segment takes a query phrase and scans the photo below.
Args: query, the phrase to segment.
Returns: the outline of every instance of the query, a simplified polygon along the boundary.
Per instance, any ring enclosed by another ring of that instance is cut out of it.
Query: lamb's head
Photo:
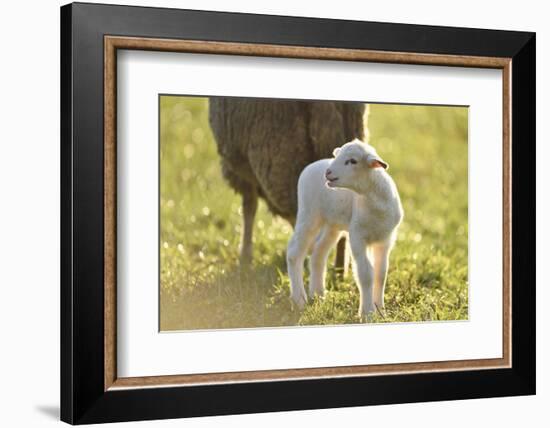
[[[333,188],[345,188],[359,192],[363,185],[378,168],[387,169],[389,165],[382,160],[373,147],[357,139],[356,139],[334,150],[333,154],[335,157],[331,162],[325,174],[327,181],[327,186]]]

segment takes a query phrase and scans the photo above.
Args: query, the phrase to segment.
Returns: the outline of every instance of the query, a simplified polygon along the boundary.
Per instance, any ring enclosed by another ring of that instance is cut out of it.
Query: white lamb
[[[298,211],[295,230],[287,248],[287,264],[291,285],[291,298],[300,309],[308,302],[303,283],[303,266],[305,258],[311,246],[309,296],[323,296],[328,253],[338,240],[341,234],[347,231],[354,261],[354,274],[360,293],[359,315],[364,318],[373,312],[384,308],[384,293],[389,255],[395,240],[397,229],[403,217],[403,212],[398,192],[394,182],[386,171],[388,165],[378,155],[373,147],[356,139],[334,150],[335,159],[323,159],[308,165],[300,175],[298,185]]]

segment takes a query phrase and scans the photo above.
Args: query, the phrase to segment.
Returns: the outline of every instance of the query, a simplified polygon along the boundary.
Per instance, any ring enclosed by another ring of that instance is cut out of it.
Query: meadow
[[[260,203],[254,231],[254,258],[250,268],[241,268],[238,261],[241,226],[241,199],[223,180],[217,151],[208,123],[208,103],[206,98],[162,96],[160,100],[160,330],[212,329],[358,323],[358,290],[350,273],[342,278],[329,263],[326,297],[309,303],[301,313],[292,307],[289,297],[289,281],[286,273],[285,250],[293,229],[286,221],[270,214],[264,202]],[[389,171],[399,188],[405,214],[391,258],[385,297],[386,312],[374,314],[372,322],[412,322],[468,319],[468,109],[461,107],[387,105],[370,105],[370,142],[390,165]]]

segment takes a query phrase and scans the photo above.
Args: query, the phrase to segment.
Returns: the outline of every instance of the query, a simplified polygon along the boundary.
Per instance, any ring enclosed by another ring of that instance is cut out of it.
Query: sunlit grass
[[[161,97],[161,194],[160,201],[161,223],[160,244],[161,266],[161,329],[165,330],[357,323],[358,291],[350,275],[342,281],[329,266],[326,299],[311,302],[302,313],[293,310],[289,300],[289,285],[285,262],[285,251],[292,229],[285,221],[270,214],[264,203],[260,205],[254,232],[254,262],[250,270],[242,270],[238,263],[238,248],[241,225],[241,197],[230,189],[221,176],[220,163],[208,124],[206,99],[183,97]],[[391,259],[386,294],[386,314],[375,316],[375,322],[400,322],[468,319],[468,308],[467,109],[463,108],[385,105],[371,105],[370,126],[371,142],[390,165],[390,171],[401,194],[405,215]]]

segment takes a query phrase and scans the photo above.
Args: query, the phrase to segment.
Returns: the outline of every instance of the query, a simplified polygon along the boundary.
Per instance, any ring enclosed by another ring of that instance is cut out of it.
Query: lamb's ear
[[[340,151],[340,149],[342,148],[338,147],[334,149],[332,154],[333,154],[334,157],[336,157]]]
[[[367,164],[369,168],[376,168],[380,167],[386,170],[388,169],[389,165],[378,156],[369,155],[368,157],[367,155]]]

